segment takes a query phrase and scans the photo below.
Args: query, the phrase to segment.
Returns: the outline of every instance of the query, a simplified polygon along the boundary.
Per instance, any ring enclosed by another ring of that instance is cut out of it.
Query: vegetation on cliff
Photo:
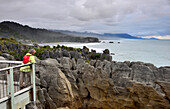
[[[19,40],[26,43],[29,40],[33,42],[46,42],[44,43],[51,42],[99,42],[98,38],[92,37],[83,37],[70,35],[64,34],[60,32],[48,31],[50,30],[44,29],[34,28],[30,27],[27,25],[24,26],[20,24],[13,22],[5,21],[0,23],[0,36],[3,37],[8,37],[6,38],[13,37],[17,39],[15,40]]]
[[[17,42],[14,38],[0,38],[0,47],[1,55],[6,58],[12,58],[7,54],[9,53],[16,58],[12,59],[22,60],[21,55],[25,55],[26,52],[31,48],[36,49],[37,53],[35,54],[39,59],[36,58],[36,77],[37,99],[37,104],[38,109],[56,109],[60,107],[68,107],[72,109],[137,109],[145,109],[149,108],[154,109],[170,109],[170,86],[170,67],[164,67],[156,68],[153,64],[140,62],[131,62],[127,61],[123,62],[116,62],[110,60],[110,53],[108,49],[104,49],[103,53],[97,53],[93,49],[90,53],[88,48],[84,46],[83,49],[78,49],[59,45],[52,48],[50,46],[46,46],[40,47],[36,44],[32,46],[25,45]],[[33,109],[33,106],[27,109]]]
[[[83,58],[87,60],[96,59],[104,60],[105,59],[111,61],[112,59],[110,55],[111,54],[101,53],[96,53],[96,51],[94,50],[91,51],[91,53],[87,47],[83,47],[83,49],[79,48],[68,47],[63,45],[62,46],[58,45],[57,46],[53,46],[53,48],[52,48],[48,45],[40,47],[38,44],[34,43],[34,45],[33,46],[25,45],[19,42],[18,42],[13,38],[8,38],[0,37],[0,55],[5,55],[9,54],[14,57],[12,58],[7,58],[10,59],[14,59],[19,60],[21,61],[23,56],[29,51],[29,49],[33,48],[37,51],[36,52],[35,56],[42,60],[46,59],[47,58],[51,58],[56,59],[64,56],[66,57],[75,58],[77,60],[78,58],[85,57]],[[7,55],[6,57],[8,57]]]

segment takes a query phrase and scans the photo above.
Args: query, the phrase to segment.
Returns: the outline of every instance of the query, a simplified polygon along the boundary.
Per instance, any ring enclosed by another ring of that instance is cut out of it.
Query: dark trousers
[[[19,81],[20,88],[26,87],[30,85],[31,81],[30,73],[32,72],[20,72],[20,76]]]

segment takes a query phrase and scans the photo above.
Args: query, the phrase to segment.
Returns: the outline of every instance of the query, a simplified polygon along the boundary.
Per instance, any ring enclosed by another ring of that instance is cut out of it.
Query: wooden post
[[[36,91],[35,78],[35,63],[33,63],[32,66],[31,79],[31,83],[33,86],[33,100],[35,104],[36,98]]]
[[[6,71],[7,75],[7,88],[8,94],[6,95],[10,95],[10,86],[11,88],[10,83],[10,71],[8,71],[10,70]],[[9,64],[6,66],[9,67]]]
[[[14,100],[14,87],[13,74],[13,68],[11,68],[10,71],[10,84],[9,82],[10,87],[10,91],[11,103],[11,109],[15,109]]]

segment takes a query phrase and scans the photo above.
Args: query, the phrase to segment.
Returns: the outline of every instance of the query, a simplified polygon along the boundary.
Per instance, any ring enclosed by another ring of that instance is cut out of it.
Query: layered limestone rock
[[[58,107],[65,106],[63,105],[68,105],[70,106],[72,101],[74,97],[71,86],[70,82],[68,80],[64,74],[58,67],[62,67],[60,66],[62,65],[58,64],[57,60],[53,59],[49,59],[45,60],[42,61],[38,60],[37,61],[36,68],[36,72],[37,72],[40,79],[40,83],[41,83],[38,88],[37,93],[38,91],[38,97],[40,102],[42,103],[43,107],[47,107],[50,109],[55,109]]]
[[[4,64],[0,63],[0,68],[5,68],[7,65],[8,64]],[[3,61],[7,59],[1,56],[0,57],[0,62],[2,60]]]
[[[105,61],[96,60],[92,60],[88,63],[83,59],[78,59],[77,61],[68,57],[63,57],[61,58],[55,59],[37,60],[36,70],[37,80],[37,91],[38,99],[41,105],[42,109],[55,109],[61,107],[68,107],[72,109],[95,109],[131,109],[160,109],[164,108],[166,109],[170,108],[170,82],[170,67],[164,67],[158,68],[151,64],[140,62],[117,62],[113,61],[111,62],[104,60]]]
[[[167,98],[170,102],[170,82],[164,82],[160,81],[155,83],[159,84],[162,90],[165,94],[166,100]]]
[[[133,101],[135,105],[136,108],[142,109],[146,109],[150,108],[154,109],[156,108],[160,109],[165,108],[170,108],[170,105],[168,100],[164,98],[165,97],[155,91],[153,87],[142,85],[144,84],[139,84],[135,83],[130,89],[129,87],[129,93],[130,97]]]

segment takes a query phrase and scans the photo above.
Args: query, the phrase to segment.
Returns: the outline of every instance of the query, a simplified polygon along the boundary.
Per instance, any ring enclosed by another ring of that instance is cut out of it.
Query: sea
[[[89,48],[91,51],[91,49],[96,50],[96,52],[102,53],[104,49],[109,49],[112,54],[112,60],[115,61],[121,62],[128,61],[136,61],[134,62],[141,61],[147,63],[151,63],[158,67],[165,66],[170,66],[170,40],[147,40],[129,39],[120,39],[115,40],[101,40],[101,42],[99,43],[73,43],[67,42],[57,43],[53,43],[39,44],[42,45],[50,45],[51,47],[59,45],[61,45],[78,48],[83,48],[83,46],[85,46]]]

